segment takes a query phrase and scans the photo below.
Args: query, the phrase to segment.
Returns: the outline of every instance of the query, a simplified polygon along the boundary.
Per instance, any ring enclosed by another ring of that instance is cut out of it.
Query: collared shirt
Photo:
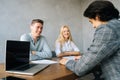
[[[66,41],[62,46],[61,48],[61,44],[58,42],[56,42],[55,50],[56,54],[57,55],[58,55],[63,52],[70,51],[78,51],[79,53],[79,50],[77,46],[75,45],[73,41]]]
[[[23,34],[20,39],[22,41],[30,41],[30,51],[36,51],[36,54],[32,55],[34,54],[30,54],[30,60],[34,60],[46,58],[51,58],[52,56],[52,54],[47,42],[45,37],[41,35],[37,40],[37,42],[35,43],[30,33],[26,34]]]
[[[71,60],[67,61],[66,66],[69,69],[74,72],[79,76],[82,76],[89,71],[99,63],[101,63],[101,66],[104,78],[106,79],[104,80],[120,80],[120,21],[115,19],[111,20],[107,23],[108,24],[101,25],[97,28],[95,32],[93,41],[89,48],[88,47],[88,51],[85,55],[84,53],[81,58],[77,61]]]

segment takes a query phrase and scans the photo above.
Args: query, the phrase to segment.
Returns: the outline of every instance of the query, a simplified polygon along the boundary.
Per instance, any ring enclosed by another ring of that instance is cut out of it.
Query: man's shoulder
[[[31,38],[30,34],[29,33],[21,35],[20,40],[30,40]]]
[[[46,39],[46,37],[42,35],[40,35],[40,39]]]
[[[21,37],[30,37],[30,34],[28,33],[24,33],[26,34],[22,34]]]
[[[46,37],[42,35],[41,34],[38,40],[39,41],[42,43],[46,42],[44,43],[46,43],[47,41]]]

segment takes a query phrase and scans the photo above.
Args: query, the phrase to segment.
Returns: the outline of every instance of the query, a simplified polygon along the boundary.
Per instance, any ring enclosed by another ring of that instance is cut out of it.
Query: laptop
[[[7,40],[6,45],[6,61],[5,66],[6,72],[13,73],[23,74],[30,75],[34,75],[38,72],[44,69],[49,65],[47,64],[36,64],[30,63],[29,57],[30,53],[30,42],[24,41]]]

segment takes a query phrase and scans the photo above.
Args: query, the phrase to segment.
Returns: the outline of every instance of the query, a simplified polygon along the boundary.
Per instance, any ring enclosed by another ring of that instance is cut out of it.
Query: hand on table
[[[65,65],[68,59],[64,58],[62,58],[59,62],[60,64]]]
[[[59,62],[60,64],[65,65],[68,60],[67,58],[61,58]],[[74,59],[76,61],[80,59],[82,57],[80,56],[75,56]]]
[[[81,56],[75,56],[75,60],[79,60]]]
[[[36,53],[36,51],[32,51],[32,54],[35,55]]]

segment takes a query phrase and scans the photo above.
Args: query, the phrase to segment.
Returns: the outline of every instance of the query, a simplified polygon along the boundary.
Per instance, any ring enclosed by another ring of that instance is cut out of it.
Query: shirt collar
[[[33,38],[31,33],[29,33],[33,42],[34,42]],[[41,36],[40,36],[37,38],[37,42],[39,40]]]

